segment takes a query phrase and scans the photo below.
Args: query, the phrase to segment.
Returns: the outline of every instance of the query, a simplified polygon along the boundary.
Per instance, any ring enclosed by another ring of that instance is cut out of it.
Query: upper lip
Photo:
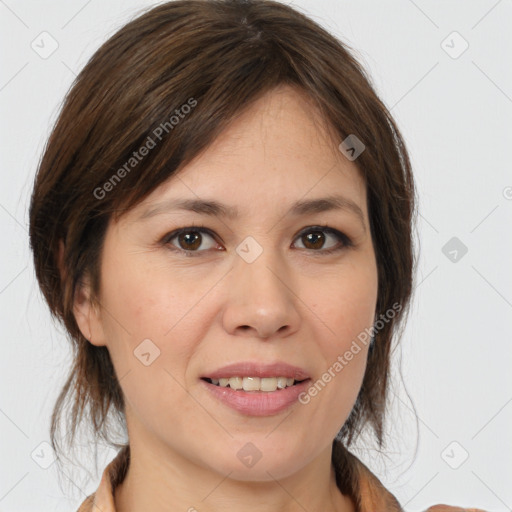
[[[218,379],[222,378],[239,377],[283,377],[292,378],[296,380],[304,380],[309,378],[309,375],[305,369],[282,362],[277,362],[269,364],[249,361],[244,361],[230,364],[206,374],[202,378]]]

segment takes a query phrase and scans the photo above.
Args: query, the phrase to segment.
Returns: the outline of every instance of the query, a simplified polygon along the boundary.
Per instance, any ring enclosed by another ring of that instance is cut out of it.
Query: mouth
[[[278,415],[298,403],[301,395],[306,392],[310,384],[311,378],[297,380],[292,377],[245,377],[236,376],[232,377],[204,377],[200,379],[206,393],[214,400],[245,416],[258,417]]]
[[[311,375],[303,368],[292,365],[283,360],[265,363],[261,361],[243,361],[229,364],[223,367],[204,374],[199,378],[206,393],[215,400],[243,415],[259,417],[276,415],[297,404],[299,397],[310,387]]]
[[[291,377],[280,376],[278,377],[257,377],[253,376],[249,377],[235,376],[227,378],[227,377],[217,379],[204,377],[200,379],[219,388],[229,388],[233,390],[247,392],[274,392],[295,386],[296,386],[311,379],[307,378],[303,379],[295,379]]]

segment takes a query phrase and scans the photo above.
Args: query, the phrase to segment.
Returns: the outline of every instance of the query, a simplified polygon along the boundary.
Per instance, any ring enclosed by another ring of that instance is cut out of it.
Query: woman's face
[[[126,401],[126,415],[131,444],[143,443],[156,457],[173,457],[240,480],[266,480],[289,476],[327,449],[348,417],[360,389],[366,365],[367,345],[348,361],[344,356],[360,333],[373,325],[377,296],[377,271],[368,218],[365,185],[354,163],[348,160],[325,133],[304,99],[288,87],[281,87],[261,99],[234,121],[210,147],[107,230],[101,261],[100,308],[92,308],[86,299],[75,308],[83,334],[95,345],[107,345]],[[230,381],[234,388],[257,386],[259,381],[267,390],[286,383],[280,378],[294,376],[308,382],[275,391],[248,391],[219,387],[204,379],[244,377]],[[294,208],[295,204],[339,195],[351,208]],[[173,202],[182,201],[214,202],[223,208],[205,206],[192,211],[177,209]],[[320,379],[317,393],[306,391]],[[222,371],[225,366],[238,364],[242,367]],[[179,236],[172,233],[180,228],[189,228]],[[330,370],[330,380],[321,376]]]

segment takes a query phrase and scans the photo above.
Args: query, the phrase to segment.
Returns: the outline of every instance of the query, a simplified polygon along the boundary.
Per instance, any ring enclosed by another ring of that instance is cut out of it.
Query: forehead
[[[346,158],[338,149],[338,144],[314,108],[305,96],[286,86],[268,93],[235,118],[214,142],[154,191],[133,210],[131,218],[147,216],[160,208],[187,202],[191,208],[210,209],[213,215],[222,213],[225,217],[240,218],[253,214],[261,216],[265,212],[275,212],[295,206],[295,211],[308,209],[307,202],[320,197],[330,196],[339,205],[366,217],[366,198],[365,183],[357,166]],[[322,206],[318,203],[308,211],[320,210]]]

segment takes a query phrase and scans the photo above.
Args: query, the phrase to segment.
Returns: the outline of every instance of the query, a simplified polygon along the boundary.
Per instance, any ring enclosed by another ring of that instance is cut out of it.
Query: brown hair
[[[387,108],[378,98],[365,71],[351,54],[350,48],[297,10],[272,0],[179,0],[159,5],[128,23],[100,47],[77,77],[66,98],[39,165],[30,205],[30,239],[38,282],[53,316],[62,321],[73,342],[74,365],[53,409],[50,440],[58,456],[56,433],[66,400],[70,399],[73,405],[67,429],[73,438],[88,405],[94,433],[108,440],[107,415],[112,410],[122,423],[124,415],[124,399],[107,348],[91,345],[80,332],[73,313],[73,297],[84,276],[90,276],[93,294],[99,291],[99,258],[108,221],[134,206],[207,147],[236,116],[265,93],[284,83],[292,86],[312,100],[339,143],[352,133],[367,146],[355,162],[364,177],[367,189],[369,220],[378,265],[378,293],[376,319],[398,302],[402,309],[379,330],[370,349],[364,380],[355,405],[339,436],[348,447],[366,425],[371,426],[381,449],[383,442],[383,427],[388,389],[391,343],[409,305],[415,264],[412,235],[415,194],[410,162],[404,142]],[[129,171],[126,163],[165,121],[166,132],[153,149]],[[59,265],[59,244],[63,241],[62,274]],[[181,106],[190,105],[185,116]]]

